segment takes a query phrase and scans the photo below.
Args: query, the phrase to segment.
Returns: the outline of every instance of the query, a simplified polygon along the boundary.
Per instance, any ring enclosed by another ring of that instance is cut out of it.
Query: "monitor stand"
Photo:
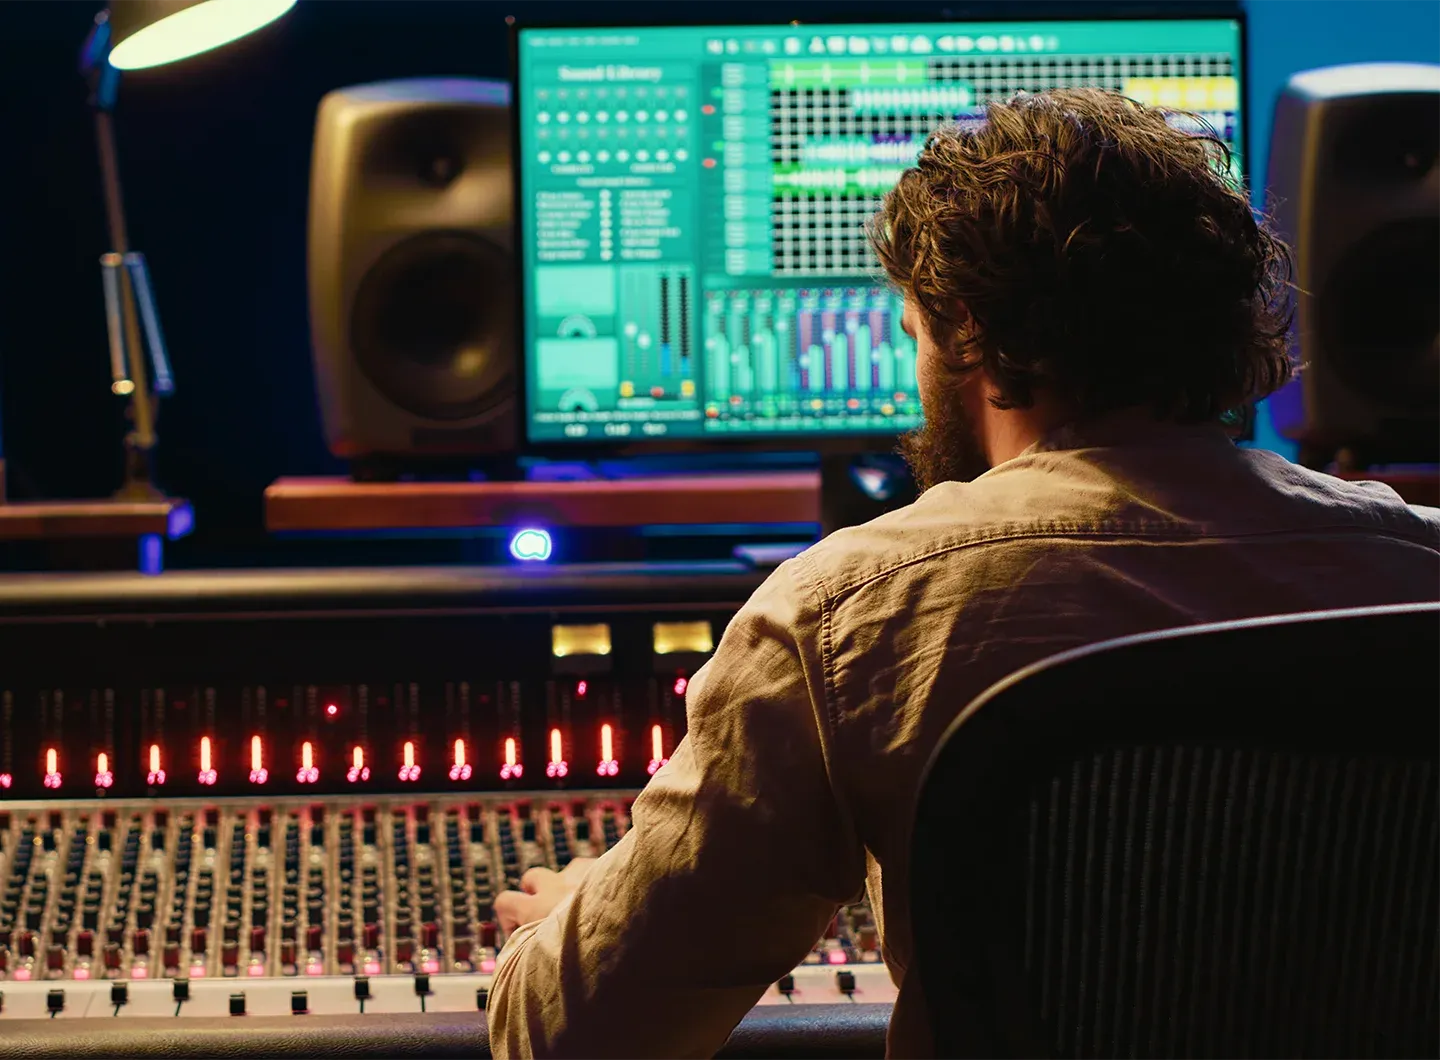
[[[914,501],[919,496],[914,481],[902,458],[894,453],[864,453],[822,454],[821,459],[821,532],[824,537],[838,529],[863,523]]]

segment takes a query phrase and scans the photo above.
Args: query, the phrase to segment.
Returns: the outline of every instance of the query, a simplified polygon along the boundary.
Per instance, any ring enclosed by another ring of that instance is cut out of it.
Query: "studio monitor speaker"
[[[515,448],[516,285],[514,280],[509,95],[507,84],[461,79],[387,81],[338,90],[323,97],[316,119],[309,204],[308,280],[314,361],[326,437],[332,452],[342,457],[414,459],[505,453]]]
[[[1296,341],[1303,368],[1288,401],[1276,401],[1276,425],[1320,461],[1337,454],[1361,464],[1429,461],[1440,458],[1440,138],[1440,65],[1362,64],[1319,69],[1293,76],[1275,106],[1268,179],[1272,211],[1296,256]]]

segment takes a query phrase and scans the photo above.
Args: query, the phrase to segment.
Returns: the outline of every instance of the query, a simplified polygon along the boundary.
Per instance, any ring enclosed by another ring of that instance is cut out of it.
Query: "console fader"
[[[556,868],[612,847],[628,829],[630,802],[683,736],[685,686],[759,576],[736,566],[717,564],[674,570],[317,572],[15,579],[0,586],[0,1022],[45,1020],[55,1048],[79,1047],[94,1018],[138,1028],[150,1018],[204,1027],[204,1020],[276,1017],[470,1013],[480,1025],[503,936],[491,903],[534,865]],[[762,1006],[894,1001],[868,907],[843,908],[801,966],[766,993]],[[888,1005],[877,1005],[863,1031],[866,1048],[882,1049]],[[147,1056],[144,1034],[106,1041],[108,1050]]]

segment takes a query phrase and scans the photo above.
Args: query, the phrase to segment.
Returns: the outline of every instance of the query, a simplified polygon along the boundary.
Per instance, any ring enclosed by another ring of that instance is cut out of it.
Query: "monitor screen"
[[[518,32],[517,112],[526,420],[531,443],[814,439],[840,435],[893,435],[920,424],[913,341],[900,329],[902,298],[885,282],[863,226],[937,124],[981,119],[987,102],[1057,86],[1102,86],[1137,100],[1199,113],[1229,142],[1240,160],[1241,28],[1238,19],[525,29]]]

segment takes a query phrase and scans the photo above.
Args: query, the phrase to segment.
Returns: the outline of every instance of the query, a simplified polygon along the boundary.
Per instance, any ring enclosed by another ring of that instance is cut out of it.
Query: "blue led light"
[[[548,560],[552,553],[552,540],[548,531],[537,528],[524,528],[515,532],[510,541],[509,552],[518,561],[539,562]]]

